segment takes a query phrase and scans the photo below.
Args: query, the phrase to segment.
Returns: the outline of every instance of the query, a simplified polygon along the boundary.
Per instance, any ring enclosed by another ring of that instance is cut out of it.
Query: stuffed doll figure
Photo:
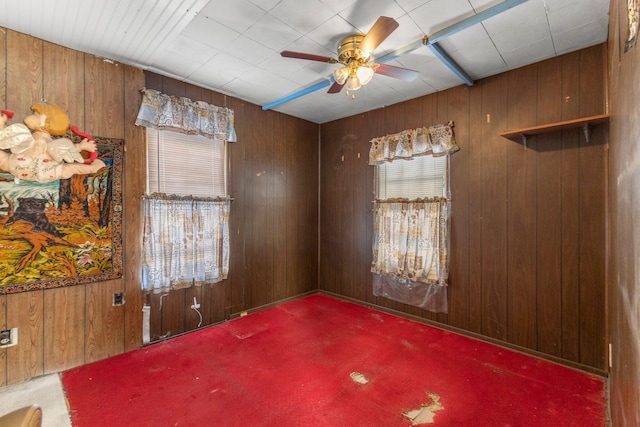
[[[46,103],[36,103],[31,108],[34,113],[24,118],[24,124],[14,124],[6,126],[6,118],[0,122],[0,171],[12,173],[17,184],[21,180],[44,182],[49,182],[59,179],[66,179],[76,174],[87,174],[96,172],[106,165],[98,158],[87,164],[79,152],[84,151],[94,153],[97,149],[95,142],[86,138],[78,143],[73,143],[70,139],[63,137],[71,126],[67,115],[60,107]]]

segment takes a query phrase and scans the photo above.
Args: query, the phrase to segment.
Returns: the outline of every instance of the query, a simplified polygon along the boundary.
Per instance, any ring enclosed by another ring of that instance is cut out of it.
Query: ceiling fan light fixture
[[[343,86],[349,77],[349,69],[346,67],[338,67],[340,68],[336,68],[333,72],[334,78],[337,83]]]
[[[369,82],[370,82],[374,74],[374,69],[371,67],[367,65],[361,65],[356,72],[358,80],[360,81],[361,85],[365,85]]]
[[[348,90],[354,91],[360,89],[362,85],[360,81],[357,76],[351,76],[347,82],[346,86]]]

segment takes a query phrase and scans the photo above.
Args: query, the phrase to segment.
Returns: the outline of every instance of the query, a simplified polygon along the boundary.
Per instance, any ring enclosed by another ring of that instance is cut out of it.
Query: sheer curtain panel
[[[447,295],[449,259],[449,220],[450,206],[448,162],[430,162],[418,161],[426,156],[447,157],[458,150],[453,134],[453,123],[406,130],[402,132],[373,139],[369,156],[369,164],[376,166],[376,198],[374,207],[375,223],[371,270],[373,274],[373,294],[436,312],[448,312]],[[395,198],[385,198],[385,194],[392,194]],[[392,163],[394,168],[385,168]]]
[[[184,197],[170,197],[158,194],[144,197],[143,275],[142,280],[143,290],[147,292],[160,293],[204,283],[215,283],[227,278],[229,266],[229,228],[228,223],[230,207],[230,201]]]

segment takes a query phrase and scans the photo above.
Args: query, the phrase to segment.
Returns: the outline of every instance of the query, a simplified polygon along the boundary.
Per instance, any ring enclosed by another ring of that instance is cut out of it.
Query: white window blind
[[[395,198],[404,198],[411,199],[431,197],[447,197],[446,179],[448,155],[436,157],[429,155],[415,157],[411,159],[397,159],[391,162],[382,163],[377,166],[377,198],[381,200]]]
[[[150,194],[155,192],[179,195],[189,195],[201,197],[226,197],[226,172],[225,167],[226,143],[220,140],[216,140],[197,135],[188,135],[171,131],[160,131],[150,128],[146,128],[147,150],[147,169],[148,173],[147,192]]]

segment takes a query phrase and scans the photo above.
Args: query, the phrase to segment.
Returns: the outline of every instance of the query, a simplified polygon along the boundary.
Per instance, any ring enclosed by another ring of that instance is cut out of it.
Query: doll
[[[66,113],[58,106],[46,103],[36,103],[31,108],[34,113],[24,118],[24,124],[14,124],[0,130],[0,149],[9,149],[10,153],[0,150],[0,171],[10,172],[17,184],[21,179],[40,182],[48,182],[60,179],[66,179],[76,174],[88,174],[96,172],[105,166],[103,161],[96,159],[89,164],[85,164],[85,160],[80,153],[81,151],[96,152],[97,148],[95,142],[86,138],[75,144],[69,139],[64,137],[70,126],[70,121]]]

